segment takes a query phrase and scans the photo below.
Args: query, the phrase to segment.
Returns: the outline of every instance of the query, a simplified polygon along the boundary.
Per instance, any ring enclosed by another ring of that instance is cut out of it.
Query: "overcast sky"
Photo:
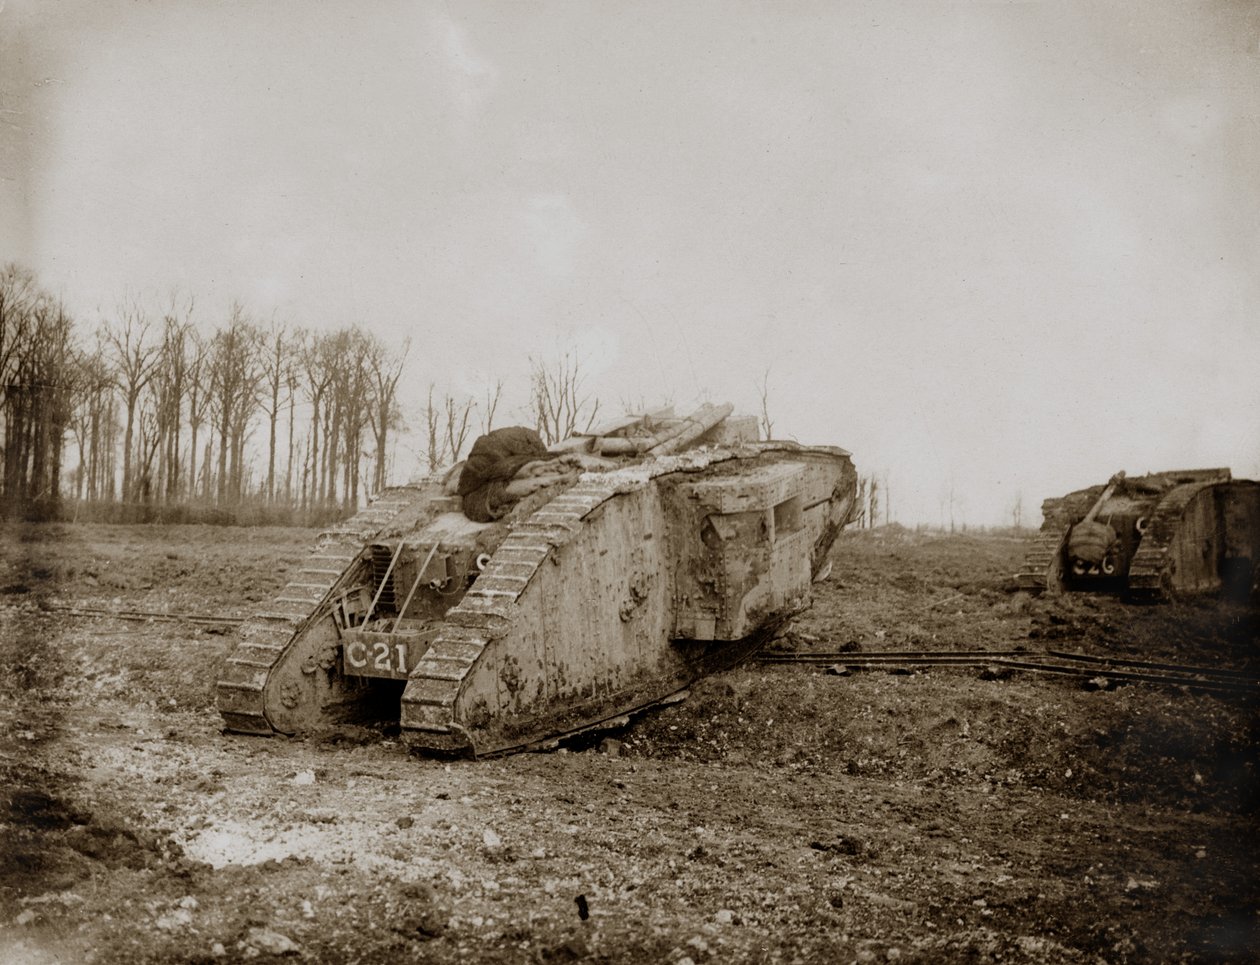
[[[412,337],[409,404],[427,383],[471,394],[502,377],[520,403],[529,356],[574,351],[607,410],[628,403],[726,401],[754,413],[766,371],[775,434],[850,448],[861,471],[887,474],[895,519],[936,522],[951,481],[972,523],[1007,521],[1017,493],[1034,520],[1042,498],[1106,480],[1111,473],[1227,465],[1242,477],[1260,477],[1260,3],[1147,0],[1092,2],[417,2],[0,1],[0,258],[27,264],[89,329],[130,293],[192,292],[204,323],[220,323],[235,299],[257,318],[323,329],[358,323],[386,337]]]

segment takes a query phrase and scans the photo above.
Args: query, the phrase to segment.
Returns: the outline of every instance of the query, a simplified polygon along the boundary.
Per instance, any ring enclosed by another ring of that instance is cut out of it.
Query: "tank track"
[[[1202,491],[1218,484],[1219,480],[1175,486],[1158,504],[1149,521],[1148,529],[1143,535],[1129,567],[1128,595],[1135,600],[1156,600],[1169,598],[1173,591],[1172,574],[1169,570],[1168,552],[1179,533],[1182,515],[1190,501]]]
[[[353,517],[321,533],[314,548],[288,583],[267,607],[244,622],[240,627],[237,646],[227,659],[216,687],[217,705],[229,731],[268,736],[275,732],[264,713],[264,692],[269,677],[304,624],[368,542],[403,510],[420,498],[423,490],[412,485],[385,489],[368,506]]]
[[[470,754],[476,746],[475,736],[454,720],[455,704],[464,681],[484,649],[510,629],[514,605],[552,549],[564,545],[583,527],[582,519],[612,497],[647,485],[652,478],[672,472],[701,469],[735,457],[734,451],[714,450],[656,459],[650,463],[602,474],[590,474],[512,528],[470,590],[445,616],[445,626],[413,671],[402,696],[401,721],[403,738],[415,746],[442,753]],[[506,752],[518,745],[477,749],[478,754]],[[518,743],[523,747],[537,741],[526,737]]]
[[[1028,550],[1015,578],[1017,589],[1033,593],[1056,592],[1061,589],[1061,578],[1051,580],[1051,573],[1059,564],[1069,525],[1069,518],[1059,505],[1062,500],[1046,500],[1043,506],[1044,523]]]
[[[1015,577],[1017,589],[1034,593],[1055,592],[1060,588],[1057,580],[1052,582],[1049,577],[1050,571],[1056,564],[1061,554],[1066,532],[1062,531],[1056,533],[1041,533],[1035,539]]]

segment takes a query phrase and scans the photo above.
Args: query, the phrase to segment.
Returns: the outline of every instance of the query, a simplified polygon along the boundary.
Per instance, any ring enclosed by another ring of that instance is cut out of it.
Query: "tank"
[[[1254,595],[1260,551],[1260,482],[1233,479],[1229,468],[1152,473],[1132,478],[1120,471],[1105,484],[1043,501],[1043,524],[1017,576],[1018,586],[1029,591],[1111,591],[1137,599],[1155,600],[1221,592],[1244,598]]]
[[[811,582],[823,572],[832,542],[855,510],[856,476],[849,454],[840,448],[758,440],[755,418],[731,419],[729,406],[706,406],[680,420],[668,410],[625,419],[561,443],[552,450],[600,457],[599,467],[523,497],[501,519],[478,523],[465,514],[449,480],[432,479],[386,491],[354,518],[323,533],[278,598],[245,623],[217,687],[217,703],[228,730],[252,734],[327,733],[365,719],[397,719],[403,740],[424,752],[475,757],[549,745],[571,734],[623,724],[637,712],[673,698],[701,677],[738,665],[810,602]]]

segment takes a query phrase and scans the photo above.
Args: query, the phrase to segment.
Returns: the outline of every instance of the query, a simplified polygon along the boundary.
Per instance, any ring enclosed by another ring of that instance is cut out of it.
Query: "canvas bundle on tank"
[[[506,496],[507,486],[521,469],[532,462],[554,458],[536,431],[520,426],[494,430],[478,438],[460,472],[457,489],[464,512],[473,520],[487,522],[500,518],[510,507],[511,502]]]

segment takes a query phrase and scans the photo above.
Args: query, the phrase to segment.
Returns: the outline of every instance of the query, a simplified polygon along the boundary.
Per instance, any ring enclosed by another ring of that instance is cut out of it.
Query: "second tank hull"
[[[1158,473],[1129,478],[1119,475],[1115,485],[1093,487],[1044,501],[1042,529],[1030,547],[1016,579],[1020,588],[1034,592],[1097,591],[1121,593],[1135,599],[1159,600],[1178,596],[1209,595],[1224,592],[1245,597],[1253,591],[1260,557],[1260,482],[1233,479],[1227,468]],[[1110,544],[1098,559],[1083,560],[1074,553],[1073,537],[1084,524],[1109,533]]]

